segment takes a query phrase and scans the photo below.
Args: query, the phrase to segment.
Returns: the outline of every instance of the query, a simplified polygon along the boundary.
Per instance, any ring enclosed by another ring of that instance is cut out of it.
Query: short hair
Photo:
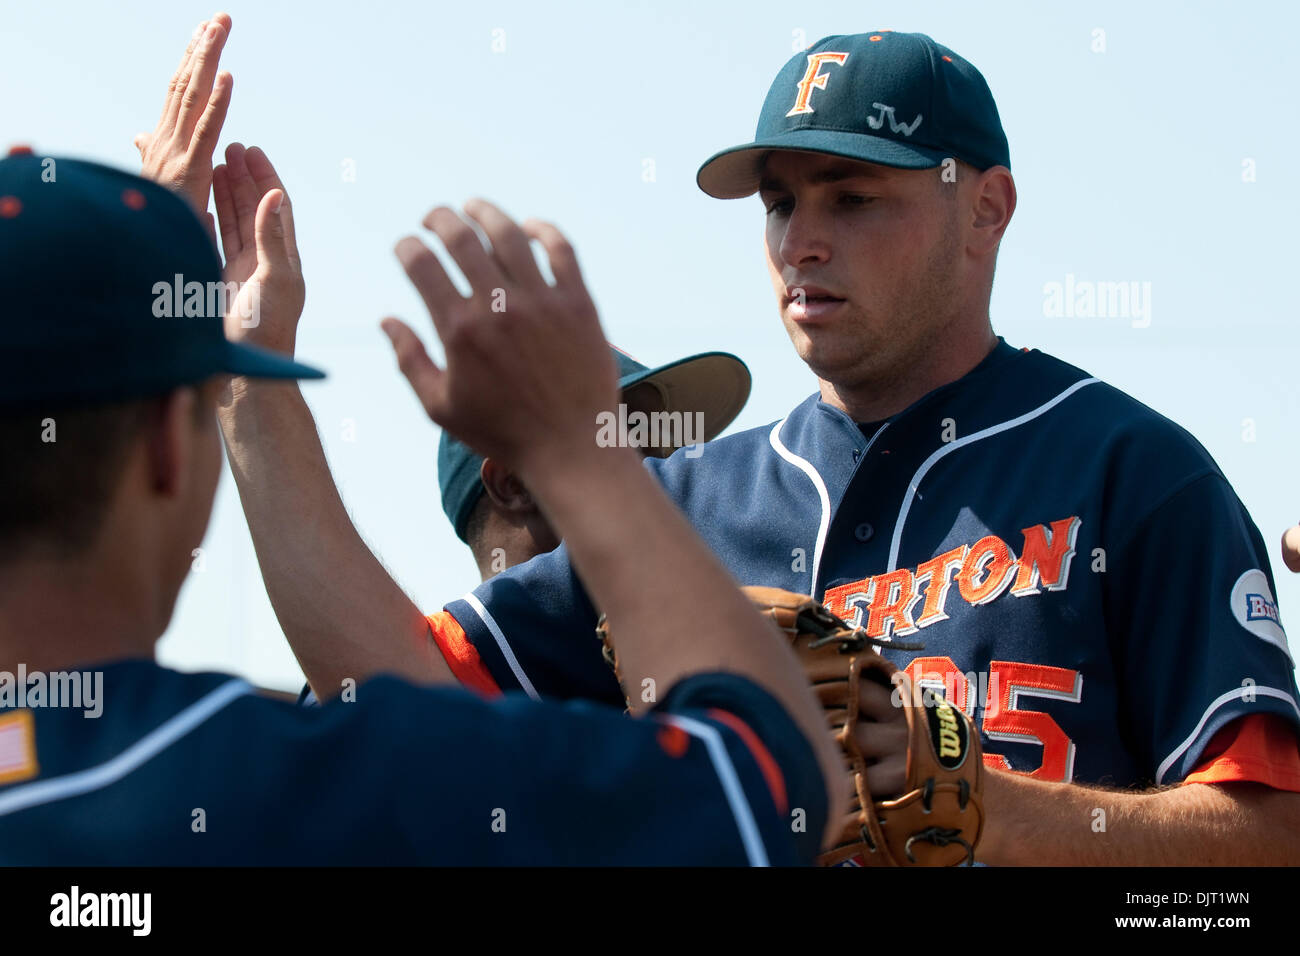
[[[952,179],[945,179],[945,165],[941,162],[938,166],[928,169],[936,175],[935,182],[939,190],[955,200],[958,183],[970,179],[977,178],[982,175],[984,171],[964,160],[951,157],[953,161],[954,175]]]
[[[492,504],[490,496],[484,491],[471,509],[465,523],[465,540],[476,556],[482,539],[486,532]]]
[[[130,448],[145,426],[150,405],[148,400],[132,400],[118,403],[48,409],[0,409],[0,445],[5,451],[5,465],[0,470],[0,564],[12,562],[34,549],[63,559],[84,552],[96,540],[121,479]]]

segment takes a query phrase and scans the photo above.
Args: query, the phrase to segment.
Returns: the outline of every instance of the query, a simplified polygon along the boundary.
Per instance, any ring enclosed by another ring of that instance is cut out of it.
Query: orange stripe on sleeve
[[[490,697],[501,695],[501,690],[482,661],[476,649],[454,617],[448,611],[441,611],[426,617],[435,643],[457,680],[465,687]]]
[[[782,771],[770,752],[750,727],[734,715],[721,709],[714,708],[707,710],[707,716],[727,726],[735,732],[753,755],[765,779],[774,802],[780,814],[785,814],[788,810],[788,800]]]
[[[1276,714],[1251,714],[1234,720],[1218,731],[1210,741],[1196,770],[1185,779],[1182,783],[1257,782],[1283,791],[1300,792],[1300,746],[1294,725]]]

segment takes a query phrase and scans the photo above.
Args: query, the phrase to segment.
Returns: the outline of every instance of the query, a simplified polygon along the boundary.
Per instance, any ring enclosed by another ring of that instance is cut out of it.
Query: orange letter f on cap
[[[785,116],[815,112],[809,102],[813,88],[826,89],[829,74],[819,72],[823,64],[828,63],[843,65],[849,54],[837,52],[823,52],[808,55],[808,68],[803,78],[798,85],[798,95],[794,106]]]

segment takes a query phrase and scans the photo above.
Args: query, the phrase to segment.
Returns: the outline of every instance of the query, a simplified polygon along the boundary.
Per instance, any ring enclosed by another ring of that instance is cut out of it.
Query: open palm
[[[305,303],[305,287],[295,239],[291,205],[285,189],[269,159],[257,146],[247,149],[237,142],[226,149],[226,163],[213,171],[213,191],[222,244],[226,260],[223,280],[236,284],[238,292],[228,304],[225,325],[226,337],[232,341],[245,341],[288,354],[294,352],[297,325]]]

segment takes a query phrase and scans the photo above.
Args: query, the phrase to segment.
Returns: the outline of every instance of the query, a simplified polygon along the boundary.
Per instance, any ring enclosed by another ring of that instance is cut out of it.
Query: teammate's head
[[[1016,205],[1007,143],[991,93],[979,72],[958,55],[922,34],[883,32],[825,38],[790,60],[774,80],[761,113],[754,141],[716,154],[698,171],[699,186],[719,199],[759,194],[764,205],[767,260],[783,321],[800,357],[834,390],[850,392],[871,384],[884,385],[902,376],[921,382],[964,364],[963,353],[989,346],[988,306],[997,247]]]
[[[701,353],[655,368],[644,366],[617,348],[612,349],[620,375],[619,384],[632,444],[642,456],[664,457],[679,447],[716,438],[734,419],[746,403],[752,382],[747,368],[735,355],[719,352]],[[491,458],[484,459],[444,431],[439,445],[439,480],[443,508],[458,536],[469,545],[484,580],[503,570],[554,549],[561,543],[519,477]],[[639,415],[647,427],[636,431]]]
[[[176,596],[207,525],[221,467],[221,440],[215,417],[218,394],[230,374],[283,378],[319,376],[316,371],[263,351],[227,342],[219,308],[221,267],[209,235],[183,200],[149,181],[92,163],[19,153],[0,161],[0,286],[7,295],[0,307],[0,438],[6,454],[0,482],[0,646],[37,638],[55,645],[60,627],[86,611],[103,613],[103,630],[73,637],[84,655],[127,652],[109,631],[116,627],[132,631],[132,652],[146,655],[169,619]],[[41,634],[19,634],[42,601]],[[100,608],[75,608],[72,595],[104,601]]]

